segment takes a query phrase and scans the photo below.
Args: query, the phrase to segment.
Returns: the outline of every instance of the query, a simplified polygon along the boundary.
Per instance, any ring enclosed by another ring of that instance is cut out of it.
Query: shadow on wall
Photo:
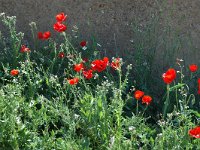
[[[140,57],[144,56],[144,60],[148,59],[151,60],[153,59],[152,63],[162,62],[163,66],[170,65],[164,61],[170,61],[175,62],[176,57],[182,58],[186,60],[186,63],[200,63],[198,55],[198,51],[200,47],[199,37],[200,29],[200,15],[199,11],[200,7],[200,0],[176,0],[176,3],[172,0],[168,0],[160,2],[159,0],[122,0],[103,0],[100,2],[96,0],[70,0],[56,0],[52,1],[42,0],[29,1],[23,0],[18,1],[10,0],[0,0],[0,12],[4,12],[8,15],[13,15],[17,16],[17,30],[25,33],[25,39],[31,43],[31,33],[29,23],[33,21],[37,23],[38,29],[40,31],[44,31],[49,30],[53,32],[52,26],[55,21],[55,15],[60,12],[65,12],[68,16],[68,28],[67,32],[72,35],[73,26],[77,26],[79,29],[79,36],[77,40],[87,39],[89,42],[93,36],[102,46],[102,51],[110,56],[114,56],[116,55],[129,57],[130,61],[134,61],[132,56],[137,52],[143,55],[136,55]],[[4,30],[3,26],[0,24],[0,30]]]

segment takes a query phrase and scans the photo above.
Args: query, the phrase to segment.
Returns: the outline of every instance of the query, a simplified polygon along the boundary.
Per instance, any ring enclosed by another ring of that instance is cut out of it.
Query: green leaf
[[[198,117],[200,117],[200,113],[194,110],[190,110],[191,112],[192,113]]]
[[[182,84],[178,83],[178,84],[170,88],[169,90],[172,91],[179,88],[183,87],[185,84]]]

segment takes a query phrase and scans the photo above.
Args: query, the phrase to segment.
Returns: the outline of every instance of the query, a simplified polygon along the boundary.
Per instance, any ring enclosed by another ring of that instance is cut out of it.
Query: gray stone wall
[[[31,34],[29,26],[29,23],[33,21],[37,23],[39,32],[49,30],[53,32],[52,26],[55,21],[55,15],[60,12],[65,12],[68,16],[67,24],[68,26],[68,31],[69,35],[75,24],[79,29],[79,38],[89,40],[93,35],[102,46],[102,50],[105,51],[111,55],[116,53],[116,51],[120,51],[120,54],[128,54],[134,51],[134,42],[132,43],[129,41],[135,41],[137,35],[133,30],[133,24],[137,22],[137,23],[144,27],[151,20],[152,14],[159,15],[162,11],[163,17],[159,18],[160,24],[160,28],[158,32],[162,32],[161,26],[163,27],[167,24],[180,34],[180,37],[190,37],[191,41],[185,44],[178,53],[180,58],[184,55],[188,62],[194,58],[199,61],[199,58],[196,52],[200,47],[200,7],[200,0],[165,0],[166,5],[164,5],[164,1],[158,0],[100,0],[102,1],[94,0],[0,0],[0,12],[4,12],[8,15],[13,15],[17,16],[17,29],[25,33],[25,38],[31,41]],[[162,47],[158,49],[158,53],[162,54]],[[0,24],[0,30],[4,30],[3,26]],[[195,49],[195,55],[190,48]],[[166,20],[165,16],[169,18]]]

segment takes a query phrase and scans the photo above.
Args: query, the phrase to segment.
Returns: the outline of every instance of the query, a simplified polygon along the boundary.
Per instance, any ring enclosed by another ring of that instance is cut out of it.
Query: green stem
[[[143,112],[142,116],[144,116],[146,109],[147,111],[148,106],[149,105],[147,105]]]
[[[179,105],[178,94],[178,89],[176,89],[176,94],[175,92],[176,99],[177,109],[179,109]]]
[[[138,114],[138,100],[137,100],[136,113],[137,116]]]
[[[194,78],[193,77],[193,75],[191,71],[190,79]]]
[[[76,54],[76,50],[68,39],[65,32],[63,32],[62,35],[63,35],[67,45],[71,47],[73,50],[73,52],[71,52]],[[70,50],[69,52],[68,50],[67,53],[71,54]]]
[[[186,105],[188,105],[190,101],[190,100],[193,96],[194,101],[195,99],[195,95],[193,94],[191,94],[186,102]]]
[[[182,85],[183,81],[183,70],[181,66],[180,70],[181,68],[181,82],[180,82]]]
[[[120,91],[119,95],[120,93],[119,97],[120,95],[120,101],[121,99],[121,94],[122,96],[121,92],[122,93],[121,89],[122,91],[122,81],[121,70],[118,71],[119,75],[119,93]]]
[[[170,85],[168,83],[167,85],[167,95],[166,100],[164,104],[164,113],[163,111],[164,118],[166,118],[167,110],[169,103],[170,98],[169,100],[170,89]]]
[[[28,92],[27,93],[30,98],[33,98],[35,93],[35,90],[32,82],[31,79],[30,73],[34,70],[33,69],[30,59],[30,55],[27,51],[27,55],[28,67],[27,65],[28,69],[27,67],[28,71],[28,76],[27,74],[28,78],[28,85],[29,89],[28,87]]]
[[[57,59],[57,52],[55,47],[54,49],[54,56],[53,61],[51,65],[50,72],[53,73],[54,66]]]
[[[59,74],[59,71],[63,63],[64,58],[62,58],[61,62],[58,66],[57,73],[55,74]]]
[[[119,106],[116,107],[118,107],[116,113],[116,120],[117,118],[116,122],[117,120],[116,134],[117,136],[115,137],[121,137],[121,131],[122,123],[121,125],[122,117],[121,116],[123,107],[122,92],[122,81],[121,70],[118,71],[119,75],[119,102],[115,104]]]

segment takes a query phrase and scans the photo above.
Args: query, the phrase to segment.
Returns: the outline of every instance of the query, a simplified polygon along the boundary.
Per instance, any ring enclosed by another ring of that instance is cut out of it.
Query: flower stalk
[[[167,93],[166,100],[164,104],[164,113],[163,111],[164,118],[166,118],[167,110],[170,100],[169,96],[170,92],[170,86],[171,85],[167,84]]]

